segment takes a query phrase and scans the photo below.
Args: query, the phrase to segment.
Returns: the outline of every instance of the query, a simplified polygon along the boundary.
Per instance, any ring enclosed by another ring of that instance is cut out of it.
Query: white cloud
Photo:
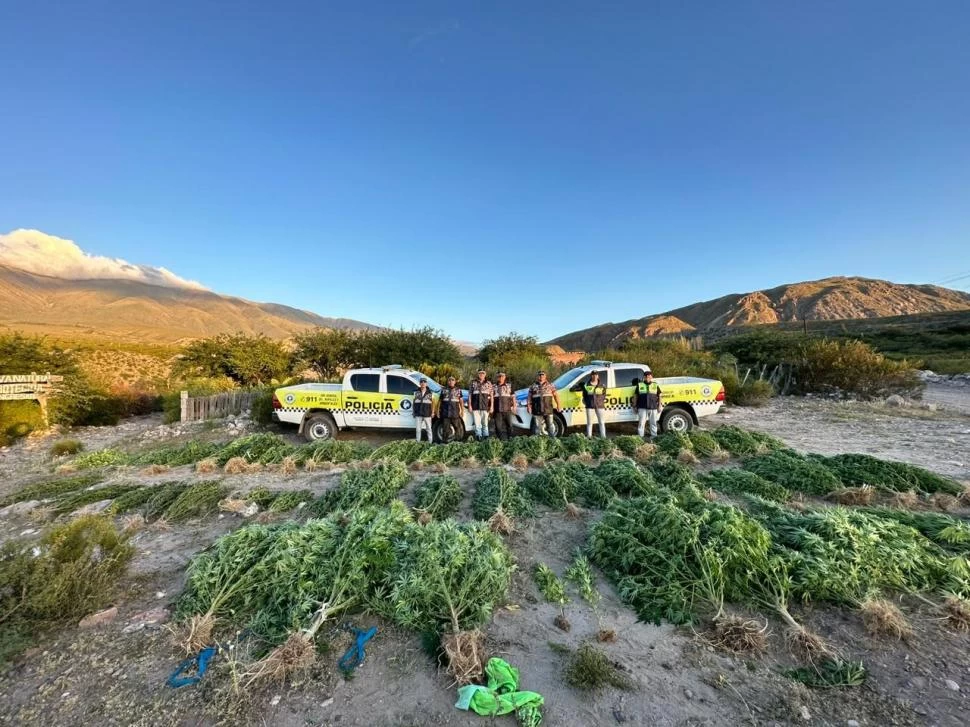
[[[0,264],[45,276],[76,280],[97,279],[114,279],[131,280],[160,286],[206,290],[200,283],[184,279],[164,268],[133,264],[121,259],[91,255],[85,252],[73,241],[46,234],[38,230],[18,229],[6,234],[0,234]]]

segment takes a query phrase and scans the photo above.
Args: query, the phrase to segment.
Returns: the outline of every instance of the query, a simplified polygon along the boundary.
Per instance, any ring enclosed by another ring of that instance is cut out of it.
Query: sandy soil
[[[780,674],[797,663],[784,648],[781,625],[770,620],[769,653],[760,657],[736,657],[715,651],[704,638],[704,623],[690,629],[639,623],[602,576],[596,584],[604,599],[594,611],[575,594],[565,613],[572,626],[567,634],[553,624],[558,608],[543,601],[529,574],[539,560],[561,575],[597,513],[570,520],[562,513],[544,511],[509,540],[519,565],[512,589],[487,630],[488,654],[502,656],[521,670],[522,687],[545,695],[545,725],[847,725],[964,725],[970,679],[969,636],[948,631],[929,606],[910,598],[903,604],[917,631],[906,643],[867,637],[857,613],[827,608],[796,608],[796,616],[841,647],[846,657],[864,660],[871,673],[863,688],[811,691]],[[148,609],[171,606],[182,587],[185,567],[193,555],[244,520],[231,514],[168,529],[149,526],[135,536],[137,554],[119,600],[116,621],[88,631],[70,627],[46,638],[15,661],[0,677],[0,724],[197,725],[225,724],[330,725],[482,725],[486,719],[454,709],[455,689],[421,648],[420,638],[363,614],[351,620],[359,626],[378,625],[378,635],[368,646],[368,661],[347,681],[334,668],[350,637],[343,631],[331,631],[329,649],[302,682],[234,692],[231,660],[222,655],[202,684],[172,691],[163,682],[183,656],[166,627],[132,628],[132,617]],[[782,399],[760,410],[731,409],[715,419],[769,432],[800,449],[826,453],[861,451],[915,463],[954,477],[970,478],[970,417],[949,404],[939,411],[804,399]],[[564,658],[555,645],[573,648],[594,638],[600,628],[616,630],[616,642],[598,644],[632,680],[634,689],[582,693],[563,683]],[[15,489],[49,471],[48,441],[34,440],[0,453],[0,493]],[[289,477],[273,472],[224,477],[240,493],[258,487],[323,491],[337,484],[340,469],[322,473],[299,473]],[[147,418],[117,427],[76,432],[90,450],[109,445],[142,446],[161,439],[158,420]],[[197,478],[189,467],[154,476],[121,470],[113,478],[157,482]],[[39,528],[25,514],[0,520],[0,530],[8,536]],[[226,437],[222,424],[182,428],[176,438],[199,436]],[[466,492],[464,515],[481,471],[454,469]],[[402,497],[410,502],[412,488],[430,473],[419,472]],[[958,692],[947,687],[946,679],[961,685]],[[236,649],[244,652],[252,646],[243,640]],[[514,724],[507,716],[496,723]]]

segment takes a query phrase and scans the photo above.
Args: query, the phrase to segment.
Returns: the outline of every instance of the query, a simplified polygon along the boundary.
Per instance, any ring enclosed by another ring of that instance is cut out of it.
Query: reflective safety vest
[[[488,381],[480,382],[477,379],[471,382],[469,389],[469,403],[472,410],[486,411],[490,409],[491,397],[493,390],[493,385]]]
[[[583,402],[586,409],[603,409],[605,405],[606,387],[602,385],[585,384],[583,392]]]
[[[555,389],[549,381],[542,384],[536,382],[530,387],[529,393],[533,415],[546,416],[554,413],[553,398],[553,393]]]
[[[510,412],[514,410],[515,406],[514,392],[511,384],[507,382],[506,383],[493,385],[494,399],[494,412],[499,413]]]
[[[641,409],[659,409],[661,401],[661,391],[658,385],[654,381],[649,383],[642,381],[637,386],[636,408]]]
[[[440,405],[440,409],[439,413],[442,418],[459,418],[461,415],[461,406],[462,397],[461,390],[457,387],[453,388],[443,388],[439,399]]]
[[[413,416],[421,418],[430,418],[433,413],[433,393],[428,387],[423,394],[420,389],[415,392],[413,402]]]

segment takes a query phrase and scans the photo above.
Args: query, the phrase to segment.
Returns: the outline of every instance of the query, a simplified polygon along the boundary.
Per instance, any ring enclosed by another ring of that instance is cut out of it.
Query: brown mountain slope
[[[595,350],[617,344],[629,338],[712,332],[728,327],[776,323],[788,321],[858,319],[970,309],[970,294],[931,285],[896,284],[886,281],[854,277],[835,277],[814,281],[790,284],[744,294],[732,294],[663,313],[618,323],[608,323],[563,335],[548,342],[570,350]]]
[[[369,324],[349,319],[322,317],[310,312],[270,303],[256,303],[203,290],[158,286],[130,280],[69,280],[38,275],[0,265],[0,328],[68,337],[73,336],[157,343],[171,343],[224,333],[243,332],[281,338],[315,326],[338,328],[376,328]]]

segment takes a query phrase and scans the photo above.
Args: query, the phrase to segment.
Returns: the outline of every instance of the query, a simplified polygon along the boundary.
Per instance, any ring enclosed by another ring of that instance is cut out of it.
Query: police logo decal
[[[400,403],[400,408],[405,411],[411,410],[412,406],[412,401],[409,399],[402,399]]]
[[[285,403],[290,404],[292,404],[295,400],[295,395],[293,394],[287,394],[284,398]]]
[[[706,385],[701,388],[703,396],[707,397],[711,395],[712,391],[711,387]]]

